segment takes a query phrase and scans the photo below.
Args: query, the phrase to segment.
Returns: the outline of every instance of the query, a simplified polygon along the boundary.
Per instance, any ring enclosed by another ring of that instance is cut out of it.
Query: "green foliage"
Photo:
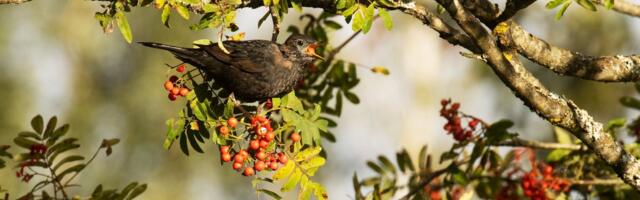
[[[597,11],[596,5],[595,7],[596,2],[592,0],[551,0],[546,4],[546,8],[551,9],[553,9],[559,6],[561,6],[559,10],[557,11],[555,16],[556,20],[560,20],[568,8],[571,4],[574,1],[583,8],[592,11]],[[612,8],[614,4],[614,0],[604,0],[602,3],[604,4],[605,8],[610,9]]]
[[[119,143],[119,139],[107,139],[103,140],[99,147],[89,160],[85,162],[85,158],[72,151],[80,147],[76,142],[77,138],[65,137],[69,129],[68,123],[57,127],[57,117],[52,117],[45,125],[42,117],[38,115],[31,120],[31,124],[33,131],[28,131],[20,132],[13,140],[15,145],[21,148],[22,153],[12,154],[6,151],[10,147],[7,145],[0,146],[0,157],[13,158],[14,162],[18,162],[16,176],[25,182],[29,182],[33,177],[37,177],[37,182],[29,192],[21,197],[21,199],[69,199],[72,195],[67,193],[66,189],[78,185],[72,183],[73,179],[85,169],[93,161],[100,151],[104,149],[107,157],[112,153],[112,147]],[[132,199],[142,193],[146,190],[146,184],[139,184],[134,182],[120,191],[112,190],[103,190],[100,184],[94,191],[90,199]],[[4,167],[5,161],[0,160],[0,168]]]

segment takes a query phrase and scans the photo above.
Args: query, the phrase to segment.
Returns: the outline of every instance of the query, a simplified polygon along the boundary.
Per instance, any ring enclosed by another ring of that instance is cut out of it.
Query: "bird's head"
[[[303,35],[297,34],[293,34],[285,41],[285,45],[292,49],[294,49],[298,54],[302,56],[303,60],[308,61],[312,61],[317,58],[320,59],[325,59],[316,53],[316,49],[318,46],[318,44],[316,40],[310,37]]]

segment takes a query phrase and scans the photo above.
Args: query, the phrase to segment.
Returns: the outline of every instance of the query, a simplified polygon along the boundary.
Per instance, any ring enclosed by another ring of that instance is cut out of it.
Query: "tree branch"
[[[625,0],[615,0],[615,2],[612,9],[620,13],[635,17],[640,17],[640,5],[635,5],[637,4],[630,3]],[[593,2],[602,5],[604,5],[604,0],[593,0]]]
[[[271,40],[272,42],[276,42],[280,31],[279,20],[278,14],[277,14],[272,6],[270,8],[269,6],[269,11],[273,25],[273,31]]]
[[[571,101],[552,93],[541,84],[520,62],[514,50],[508,50],[504,51],[497,46],[495,38],[486,30],[478,19],[466,12],[458,0],[437,0],[449,13],[460,26],[475,42],[482,50],[487,57],[488,63],[501,80],[531,109],[546,120],[570,131],[588,146],[602,159],[628,184],[640,192],[640,164],[635,157],[627,152],[613,139],[611,135],[603,131],[602,124],[595,121],[586,111],[579,108]],[[499,24],[494,31],[500,33],[502,29]]]
[[[511,19],[516,13],[534,3],[537,0],[507,0],[504,11],[494,20],[492,20],[492,25],[489,26],[491,27],[495,27],[498,23]]]
[[[511,140],[499,143],[497,146],[523,147],[527,147],[537,149],[543,149],[552,150],[559,149],[574,150],[578,150],[583,151],[588,149],[586,146],[574,144],[553,143],[549,143],[536,141],[527,140],[516,138]]]
[[[577,77],[584,79],[605,82],[634,82],[640,80],[640,55],[620,56],[607,56],[595,57],[583,55],[583,54],[554,46],[543,40],[534,36],[523,29],[512,21],[507,21],[498,29],[502,30],[497,35],[500,39],[500,44],[517,49],[518,52],[532,61],[553,71],[558,74]]]
[[[19,4],[29,2],[33,0],[0,0],[0,5],[5,4]]]

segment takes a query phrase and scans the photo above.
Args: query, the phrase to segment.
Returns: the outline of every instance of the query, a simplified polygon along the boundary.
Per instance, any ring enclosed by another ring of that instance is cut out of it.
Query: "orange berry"
[[[253,168],[247,167],[249,168],[245,168],[243,175],[248,176],[253,176],[255,172]]]
[[[237,128],[236,127],[238,123],[238,120],[234,117],[232,117],[228,119],[227,122],[228,125],[233,128]]]
[[[281,164],[286,164],[288,161],[288,157],[286,155],[282,154],[280,154],[278,159]]]
[[[230,148],[229,146],[221,146],[220,148],[220,152],[223,153],[228,153]]]
[[[174,85],[171,81],[167,80],[166,82],[165,80],[164,87],[167,91],[171,91],[174,87]]]
[[[171,89],[170,92],[172,94],[177,96],[177,94],[178,96],[180,92],[180,88],[176,87],[175,87]]]
[[[229,134],[229,128],[226,126],[222,126],[219,128],[219,132],[224,136],[225,136]]]
[[[225,154],[222,154],[221,158],[224,162],[228,162],[231,161],[231,155],[227,153],[223,153]]]
[[[269,164],[269,168],[272,170],[277,170],[278,169],[278,165],[277,162],[272,162]]]
[[[266,164],[262,161],[257,161],[254,163],[254,167],[255,171],[259,171],[257,172],[261,171],[266,168]]]
[[[182,96],[186,96],[188,94],[190,90],[187,88],[180,88],[179,91],[179,95]]]
[[[251,144],[249,145],[251,149],[255,150],[259,149],[260,145],[259,146],[259,141],[257,140],[253,140],[249,143]]]
[[[262,161],[263,160],[267,157],[266,153],[265,153],[262,151],[258,152],[257,152],[255,156],[256,156],[257,159]]]
[[[301,140],[301,137],[299,133],[295,132],[290,135],[290,139],[294,142],[297,142]]]
[[[234,162],[236,163],[233,163],[232,167],[234,170],[238,170],[238,169],[242,168],[243,164],[239,162]]]

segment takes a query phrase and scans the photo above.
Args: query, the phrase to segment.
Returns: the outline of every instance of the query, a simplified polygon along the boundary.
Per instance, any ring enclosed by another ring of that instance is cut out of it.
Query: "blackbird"
[[[177,58],[202,70],[209,75],[224,88],[232,92],[237,100],[248,102],[265,100],[274,97],[279,97],[293,90],[297,82],[304,76],[304,67],[309,65],[317,58],[323,59],[315,53],[317,42],[312,38],[303,35],[293,34],[282,44],[264,40],[224,41],[223,46],[228,50],[228,54],[219,48],[218,44],[202,45],[195,45],[199,48],[183,48],[163,44],[147,42],[139,42],[145,46],[170,51]]]

